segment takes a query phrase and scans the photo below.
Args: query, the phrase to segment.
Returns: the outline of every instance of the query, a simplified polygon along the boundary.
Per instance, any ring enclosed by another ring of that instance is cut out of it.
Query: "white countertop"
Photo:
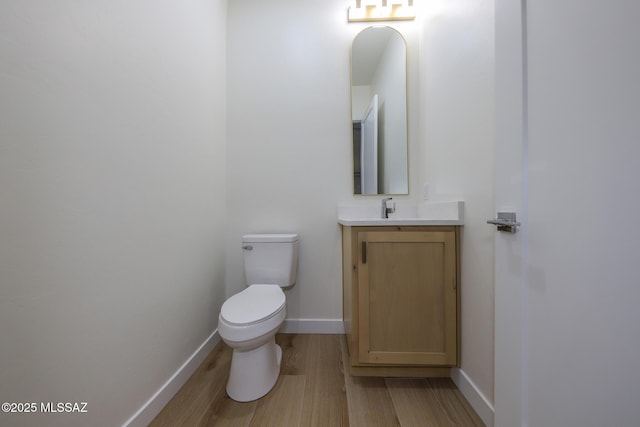
[[[444,220],[420,218],[390,218],[386,219],[378,218],[362,218],[354,219],[342,218],[338,217],[338,223],[347,226],[410,226],[429,225],[433,226],[444,225],[463,225],[463,222],[459,220]]]
[[[389,215],[389,218],[385,219],[380,217],[380,205],[376,206],[372,204],[352,206],[338,206],[338,223],[347,226],[420,226],[429,225],[433,226],[446,225],[464,225],[464,201],[449,201],[447,202],[425,202],[418,205],[412,205],[401,203],[397,204],[395,213]]]

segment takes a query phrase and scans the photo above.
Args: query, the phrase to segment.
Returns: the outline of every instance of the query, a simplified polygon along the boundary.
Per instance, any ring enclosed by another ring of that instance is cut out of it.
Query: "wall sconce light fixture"
[[[348,8],[348,22],[378,21],[407,20],[411,20],[415,19],[415,14],[413,6],[413,0],[354,0],[352,5]]]

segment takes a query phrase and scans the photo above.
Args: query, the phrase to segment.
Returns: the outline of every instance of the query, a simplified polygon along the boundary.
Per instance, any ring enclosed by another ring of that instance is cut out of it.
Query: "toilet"
[[[278,378],[282,356],[282,350],[275,342],[275,335],[285,319],[286,311],[286,298],[282,288],[292,287],[296,283],[298,250],[298,234],[249,234],[242,237],[242,242],[245,276],[248,287],[226,300],[221,309],[219,317],[218,330],[223,341],[233,349],[230,372],[226,389],[228,396],[235,401],[244,402],[253,401],[267,394],[274,386]]]

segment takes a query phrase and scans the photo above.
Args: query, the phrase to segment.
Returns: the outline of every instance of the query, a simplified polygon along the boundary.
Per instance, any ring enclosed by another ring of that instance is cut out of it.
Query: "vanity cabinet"
[[[350,372],[355,375],[408,376],[449,376],[449,368],[458,364],[459,336],[459,226],[343,226],[343,316],[350,359]]]

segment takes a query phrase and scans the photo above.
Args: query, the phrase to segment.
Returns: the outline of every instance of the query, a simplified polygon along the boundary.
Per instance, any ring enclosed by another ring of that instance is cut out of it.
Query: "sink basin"
[[[339,206],[338,211],[338,223],[347,226],[397,226],[428,225],[464,225],[464,201],[447,201],[445,202],[425,202],[418,205],[413,205],[398,203],[396,207],[396,211],[386,219],[380,218],[380,205],[375,205]]]

